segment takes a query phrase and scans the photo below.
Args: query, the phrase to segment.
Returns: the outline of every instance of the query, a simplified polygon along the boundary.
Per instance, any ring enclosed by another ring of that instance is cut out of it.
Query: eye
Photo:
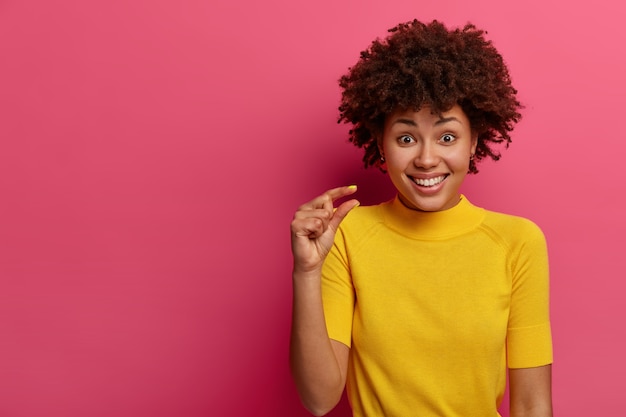
[[[441,142],[446,144],[454,142],[456,139],[456,137],[454,135],[450,134],[444,134],[440,139]]]
[[[415,139],[409,135],[403,135],[398,138],[398,142],[403,145],[405,145],[410,144],[415,142]]]

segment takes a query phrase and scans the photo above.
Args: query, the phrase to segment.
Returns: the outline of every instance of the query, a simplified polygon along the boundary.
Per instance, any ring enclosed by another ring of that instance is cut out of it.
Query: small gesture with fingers
[[[294,260],[294,271],[306,273],[320,270],[325,259],[332,246],[338,226],[351,209],[359,205],[358,200],[352,199],[344,202],[335,209],[334,202],[339,199],[353,194],[357,189],[355,185],[351,185],[332,189],[304,204],[297,210],[291,224],[291,233],[292,249]]]

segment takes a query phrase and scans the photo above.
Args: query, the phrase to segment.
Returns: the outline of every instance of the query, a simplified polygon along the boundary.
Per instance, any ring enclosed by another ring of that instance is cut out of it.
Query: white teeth
[[[428,187],[433,186],[442,182],[445,178],[445,176],[434,177],[436,178],[425,179],[413,178],[414,182],[419,185]]]

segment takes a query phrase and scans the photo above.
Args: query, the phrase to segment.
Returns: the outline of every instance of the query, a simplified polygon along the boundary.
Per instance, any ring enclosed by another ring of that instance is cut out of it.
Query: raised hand
[[[356,185],[335,188],[327,191],[323,194],[304,204],[297,210],[291,223],[291,233],[292,251],[294,259],[294,272],[306,273],[320,270],[325,259],[332,246],[337,228],[350,210],[359,205],[358,199],[351,199],[341,204],[335,209],[333,203],[338,199],[353,194],[356,190]]]

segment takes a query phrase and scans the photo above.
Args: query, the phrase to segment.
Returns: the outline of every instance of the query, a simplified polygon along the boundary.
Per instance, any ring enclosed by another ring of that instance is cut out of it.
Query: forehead
[[[439,124],[450,122],[454,122],[469,126],[469,121],[467,116],[463,110],[458,104],[448,110],[441,112],[436,112],[429,106],[422,106],[419,110],[409,109],[399,109],[388,115],[385,119],[385,128],[398,124],[408,125],[418,127],[421,125],[430,126],[428,125]]]

